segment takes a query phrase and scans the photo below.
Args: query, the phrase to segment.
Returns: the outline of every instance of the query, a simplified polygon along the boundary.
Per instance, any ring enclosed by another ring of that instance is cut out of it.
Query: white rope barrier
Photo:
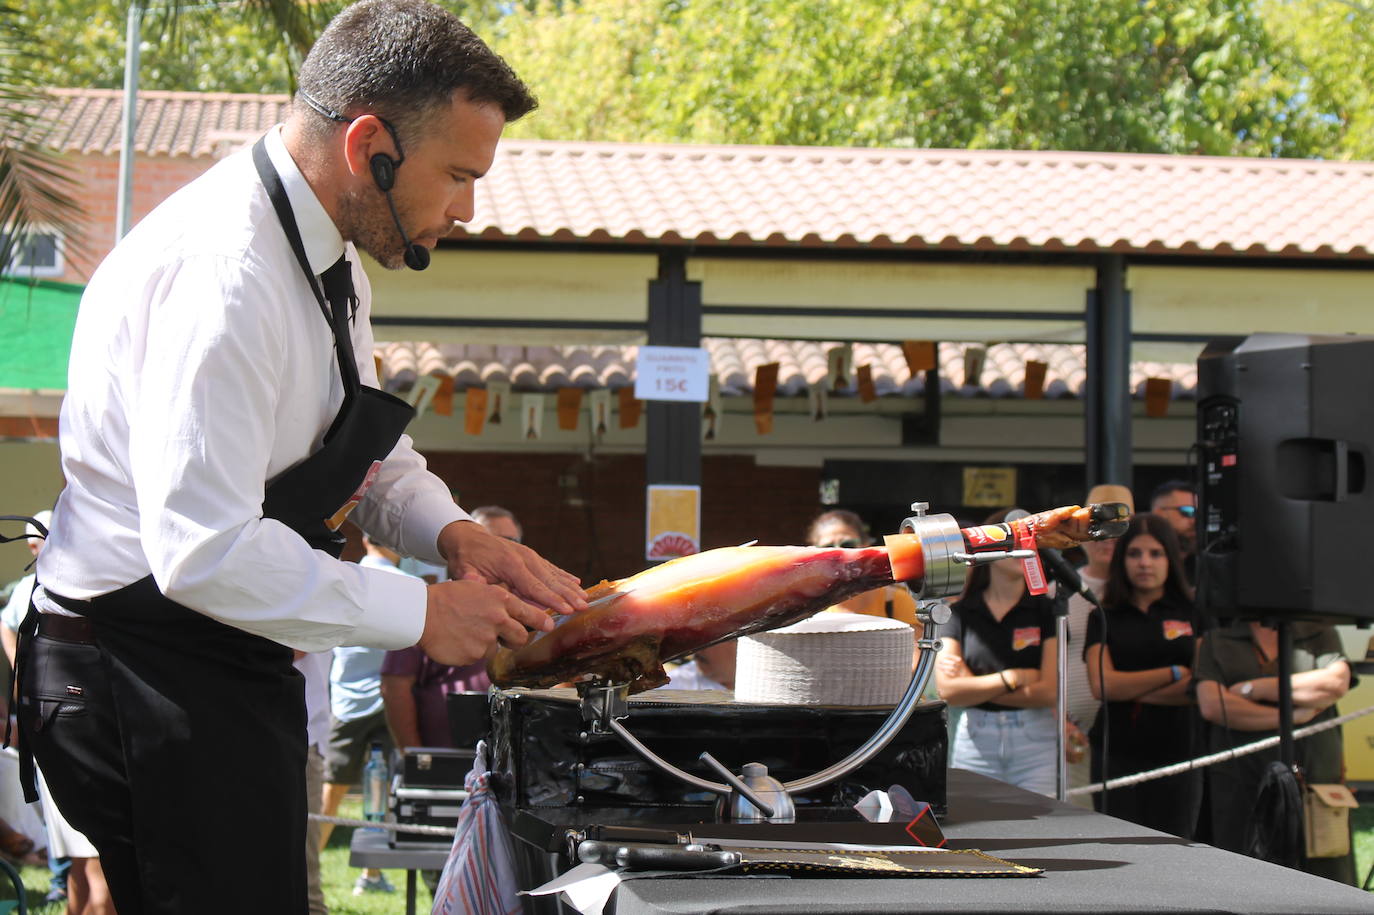
[[[452,827],[415,824],[405,824],[393,822],[348,818],[310,813],[307,818],[314,821],[358,828],[382,830],[392,832],[401,832],[428,835],[453,837],[456,833],[456,828]]]
[[[1120,777],[1100,783],[1069,789],[1066,795],[1077,796],[1092,794],[1118,787],[1125,787],[1173,775],[1262,751],[1280,744],[1280,736],[1273,736],[1239,747],[1148,771]],[[1304,738],[1374,712],[1374,705],[1323,722],[1302,727],[1293,732],[1294,739]]]

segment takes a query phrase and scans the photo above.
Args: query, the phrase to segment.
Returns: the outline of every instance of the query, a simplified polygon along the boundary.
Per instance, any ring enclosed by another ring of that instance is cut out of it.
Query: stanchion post
[[[1057,731],[1056,776],[1056,798],[1063,803],[1067,800],[1068,774],[1066,754],[1067,744],[1066,730],[1067,714],[1067,703],[1068,615],[1068,593],[1062,583],[1057,583],[1054,610],[1056,629],[1057,692],[1056,699]]]
[[[1291,625],[1287,619],[1280,617],[1276,623],[1278,638],[1278,679],[1280,758],[1283,764],[1290,769],[1294,766],[1296,758],[1293,731],[1293,698],[1292,691],[1293,643]]]

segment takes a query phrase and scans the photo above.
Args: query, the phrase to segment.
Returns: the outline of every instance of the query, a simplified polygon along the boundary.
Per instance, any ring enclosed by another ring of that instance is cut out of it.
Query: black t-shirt
[[[1192,668],[1198,624],[1196,614],[1191,604],[1178,604],[1165,598],[1155,602],[1146,613],[1131,605],[1107,607],[1107,647],[1115,670],[1126,672],[1146,670],[1174,665]],[[1126,756],[1163,762],[1181,761],[1190,758],[1193,746],[1193,713],[1190,706],[1157,705],[1135,701],[1108,702],[1110,730],[1110,754],[1115,758]],[[1084,648],[1085,660],[1088,646],[1103,642],[1101,611],[1094,610],[1089,617]],[[1103,719],[1100,715],[1090,734],[1093,743],[1100,744]]]
[[[959,640],[964,661],[974,675],[983,675],[1013,668],[1040,668],[1042,647],[1047,640],[1054,637],[1053,602],[1045,596],[1025,593],[1000,622],[994,618],[981,594],[970,596],[951,605],[951,619],[941,630],[942,636]],[[980,709],[998,711],[1014,708],[990,701],[978,705]]]

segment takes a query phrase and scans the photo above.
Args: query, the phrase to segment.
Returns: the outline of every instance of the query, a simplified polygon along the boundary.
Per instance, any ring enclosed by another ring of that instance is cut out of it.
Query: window
[[[62,253],[62,239],[57,233],[49,231],[35,231],[28,235],[25,242],[15,252],[10,264],[3,271],[8,275],[23,277],[50,278],[60,276],[64,269]]]

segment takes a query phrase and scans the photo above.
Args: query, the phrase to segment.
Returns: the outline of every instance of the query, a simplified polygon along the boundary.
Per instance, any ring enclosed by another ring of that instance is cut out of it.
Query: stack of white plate
[[[899,702],[911,681],[915,644],[914,629],[898,620],[829,610],[787,627],[759,633],[739,639],[737,656],[735,698],[741,702],[782,705],[867,706],[892,706]]]

